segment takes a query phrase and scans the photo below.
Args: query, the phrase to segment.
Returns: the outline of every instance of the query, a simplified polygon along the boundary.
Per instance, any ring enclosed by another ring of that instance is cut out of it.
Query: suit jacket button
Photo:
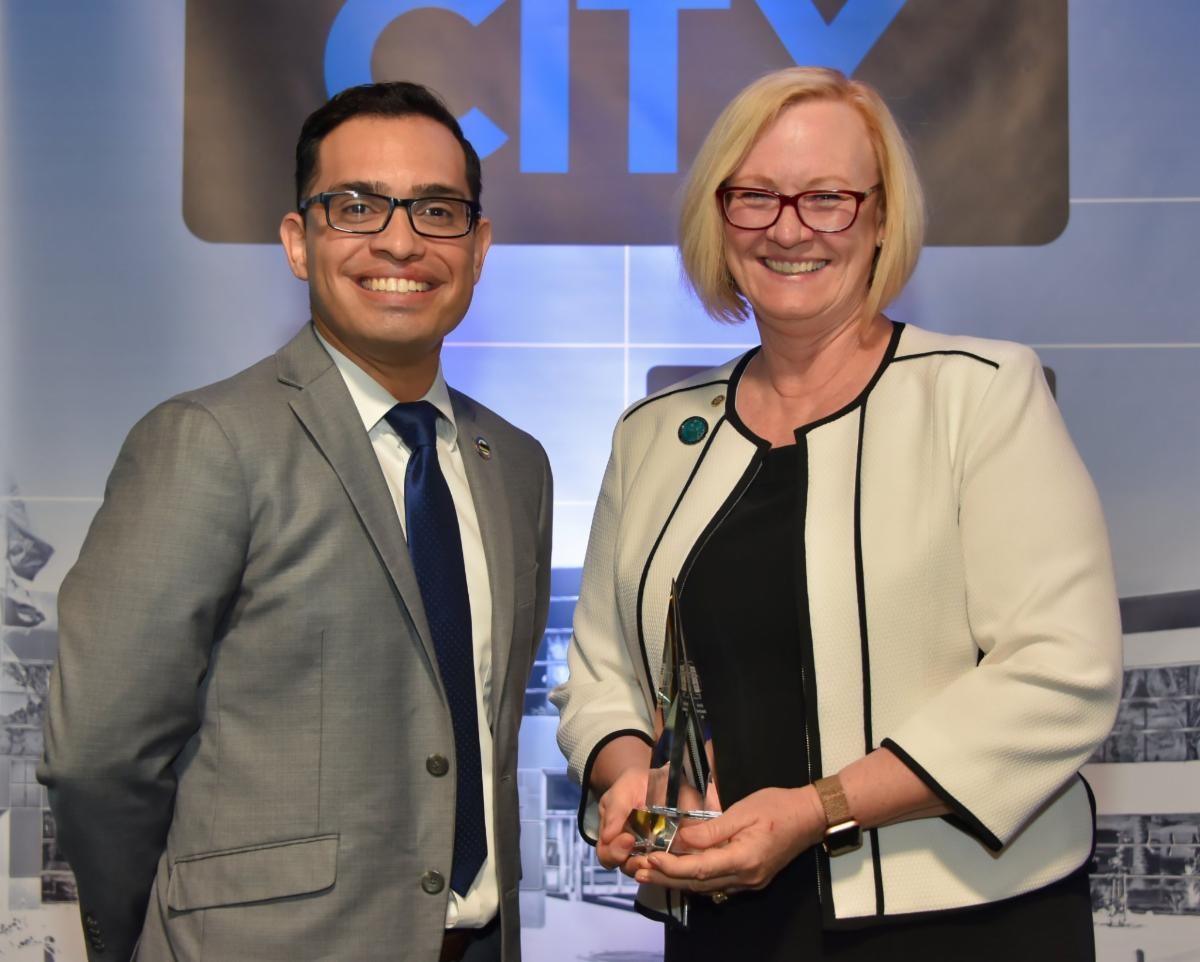
[[[429,894],[437,894],[443,891],[445,884],[445,879],[441,873],[430,869],[421,876],[421,886],[424,891]]]
[[[441,777],[446,775],[449,770],[449,762],[445,757],[439,754],[432,754],[426,758],[426,768],[429,773],[436,777]]]

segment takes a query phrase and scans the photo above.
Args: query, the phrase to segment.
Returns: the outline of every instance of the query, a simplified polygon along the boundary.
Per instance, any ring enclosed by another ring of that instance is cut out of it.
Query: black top
[[[811,644],[802,544],[807,460],[802,444],[766,450],[750,483],[683,572],[680,593],[681,619],[689,654],[695,662],[712,729],[719,798],[724,809],[762,787],[800,787],[813,780],[804,728],[804,668]],[[815,848],[799,855],[762,891],[736,893],[720,907],[701,897],[691,899],[689,929],[668,925],[665,962],[796,962],[800,960],[961,962],[965,957],[977,962],[1090,962],[1095,958],[1087,875],[1082,871],[1041,891],[982,907],[883,920],[854,931],[823,931]]]

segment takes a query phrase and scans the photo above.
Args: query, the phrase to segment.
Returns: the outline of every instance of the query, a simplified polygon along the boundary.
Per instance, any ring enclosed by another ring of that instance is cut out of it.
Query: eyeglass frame
[[[420,236],[435,239],[457,239],[469,235],[477,226],[482,213],[481,205],[476,201],[461,197],[434,195],[410,198],[398,198],[388,195],[352,189],[317,193],[303,200],[297,207],[302,217],[317,202],[325,209],[327,227],[338,232],[359,235],[369,235],[381,233],[387,229],[397,207],[404,208],[412,231]],[[388,201],[388,210],[381,225],[377,228],[366,230],[354,230],[332,224],[329,202],[332,198],[342,196],[371,197]],[[428,234],[417,227],[412,214],[412,204],[429,201],[450,201],[466,204],[468,208],[468,226],[461,234]]]
[[[740,230],[768,230],[777,223],[786,207],[790,207],[795,211],[800,223],[812,231],[822,233],[840,233],[850,229],[855,223],[865,199],[883,190],[883,183],[879,183],[862,191],[839,188],[812,189],[789,195],[765,188],[741,186],[735,185],[719,187],[714,193],[724,221],[730,226]],[[849,222],[845,227],[830,229],[814,227],[805,220],[799,206],[799,200],[804,196],[830,193],[843,194],[855,198],[855,210]],[[773,196],[778,202],[777,213],[771,222],[760,227],[745,227],[731,222],[725,200],[726,195],[734,191],[744,191]]]

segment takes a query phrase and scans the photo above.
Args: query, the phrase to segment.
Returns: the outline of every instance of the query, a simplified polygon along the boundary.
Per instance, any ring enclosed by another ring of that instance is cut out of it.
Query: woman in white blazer
[[[683,893],[689,925],[667,925],[666,960],[793,959],[1068,962],[1094,958],[1087,876],[1095,811],[1078,769],[1111,728],[1121,680],[1120,627],[1107,537],[1096,492],[1066,432],[1034,353],[1016,344],[934,333],[890,321],[883,313],[915,269],[924,227],[922,196],[909,153],[888,108],[871,88],[829,69],[793,68],[768,75],[746,89],[722,112],[697,157],[683,193],[680,254],[691,285],[710,315],[728,323],[754,318],[762,346],[632,406],[619,421],[593,524],[569,657],[570,679],[556,691],[560,744],[584,790],[579,826],[602,862],[638,879],[642,907],[677,915]],[[721,817],[681,828],[671,854],[634,855],[626,816],[645,801],[669,591],[676,580],[682,629],[702,684],[713,735]]]

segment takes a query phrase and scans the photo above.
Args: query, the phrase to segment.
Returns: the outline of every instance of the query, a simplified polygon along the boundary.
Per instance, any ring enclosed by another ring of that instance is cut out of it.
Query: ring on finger
[[[722,890],[716,890],[710,893],[710,897],[713,903],[717,905],[725,904],[729,897],[728,893]]]

